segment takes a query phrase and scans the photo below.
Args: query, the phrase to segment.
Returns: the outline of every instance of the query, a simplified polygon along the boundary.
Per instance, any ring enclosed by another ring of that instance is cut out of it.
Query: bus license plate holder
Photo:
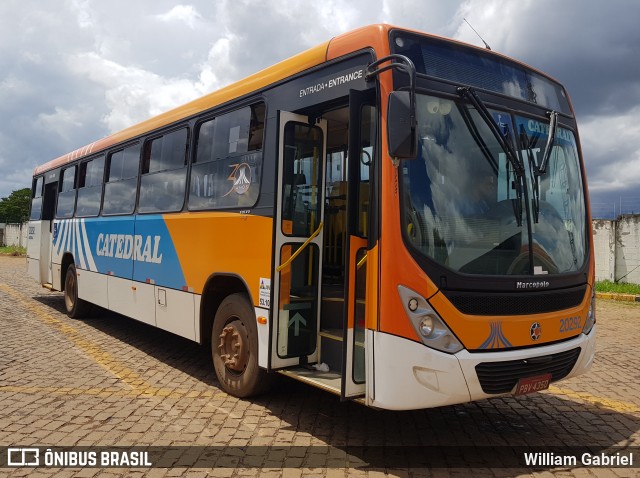
[[[548,389],[551,381],[552,374],[547,374],[524,378],[520,379],[517,384],[514,393],[515,396],[518,396],[536,392]]]

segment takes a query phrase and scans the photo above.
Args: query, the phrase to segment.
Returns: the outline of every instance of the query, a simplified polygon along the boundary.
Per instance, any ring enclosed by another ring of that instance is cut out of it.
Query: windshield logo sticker
[[[493,349],[508,348],[513,346],[507,339],[504,334],[502,330],[502,322],[490,322],[490,332],[489,337],[477,348],[482,349]]]
[[[226,180],[234,182],[231,188],[223,197],[225,197],[235,191],[238,194],[245,194],[249,190],[251,183],[251,168],[249,164],[245,163],[230,165],[230,167],[234,168],[232,172]]]
[[[541,334],[541,325],[537,322],[535,322],[531,325],[530,330],[530,335],[533,341],[537,341],[540,338]]]

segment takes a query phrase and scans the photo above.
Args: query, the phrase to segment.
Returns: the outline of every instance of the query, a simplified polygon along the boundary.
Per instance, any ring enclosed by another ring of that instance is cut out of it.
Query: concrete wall
[[[17,246],[26,247],[27,243],[27,238],[28,226],[25,222],[25,224],[8,224],[5,226],[4,237],[4,245],[9,246]]]
[[[624,215],[615,220],[593,220],[594,246],[596,265],[596,280],[608,280],[640,284],[640,215]]]

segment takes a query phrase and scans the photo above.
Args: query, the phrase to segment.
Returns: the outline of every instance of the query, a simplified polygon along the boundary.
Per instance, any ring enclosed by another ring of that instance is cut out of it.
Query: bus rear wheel
[[[77,274],[75,266],[72,263],[67,269],[64,284],[64,300],[66,312],[69,317],[79,319],[84,317],[89,313],[90,304],[82,299],[78,298],[78,289]]]
[[[267,375],[266,371],[258,366],[258,338],[256,320],[254,311],[246,295],[238,293],[230,295],[223,300],[215,315],[212,331],[211,342],[213,364],[218,379],[224,391],[238,397],[248,397],[266,391],[271,381],[271,377]]]

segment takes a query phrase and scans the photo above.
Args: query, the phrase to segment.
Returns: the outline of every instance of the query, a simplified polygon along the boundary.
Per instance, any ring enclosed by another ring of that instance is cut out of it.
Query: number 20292
[[[565,318],[560,320],[560,333],[566,333],[575,330],[581,329],[582,325],[580,316],[576,316],[574,317]]]

